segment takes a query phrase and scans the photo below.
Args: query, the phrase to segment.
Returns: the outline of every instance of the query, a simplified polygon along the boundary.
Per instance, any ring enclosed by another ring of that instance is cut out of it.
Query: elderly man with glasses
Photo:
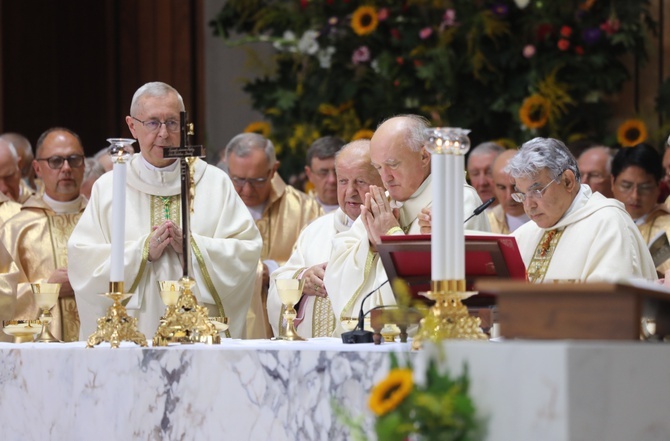
[[[324,213],[315,199],[285,183],[277,172],[279,165],[272,142],[261,135],[254,133],[244,133],[236,136],[226,146],[225,154],[227,171],[238,194],[255,220],[262,237],[263,245],[258,270],[258,277],[247,321],[247,335],[251,338],[268,338],[273,335],[271,326],[268,320],[266,306],[270,274],[289,259],[295,243],[302,229],[313,220]]]
[[[80,190],[84,172],[84,152],[79,136],[69,129],[56,127],[45,131],[37,141],[35,158],[33,165],[36,174],[44,183],[44,195],[32,195],[23,205],[20,212],[7,221],[0,231],[0,240],[19,269],[18,283],[16,287],[17,297],[14,319],[36,319],[40,314],[29,284],[37,282],[61,283],[60,300],[53,310],[54,320],[51,330],[54,336],[65,341],[77,341],[79,336],[79,318],[74,294],[68,274],[67,242],[87,204],[86,198],[82,196]]]
[[[163,158],[164,148],[178,146],[180,142],[179,122],[181,113],[185,108],[182,97],[174,88],[160,81],[144,84],[135,92],[126,121],[133,136],[138,140],[140,153],[133,155],[127,166],[124,268],[124,284],[127,292],[134,293],[127,305],[128,313],[138,319],[138,329],[149,337],[154,336],[165,307],[159,295],[157,281],[175,280],[183,276],[180,168],[177,160]],[[200,304],[208,308],[210,315],[229,317],[230,335],[235,338],[244,338],[246,314],[249,306],[261,244],[260,236],[253,220],[235,192],[232,184],[224,172],[197,158],[192,165],[193,190],[190,219],[191,239],[190,248],[191,275],[195,280],[194,292]],[[97,294],[109,290],[110,268],[113,173],[106,173],[93,184],[90,203],[70,239],[69,248],[71,268],[70,275],[80,309],[83,338],[95,331],[97,318],[103,316],[108,302]]]
[[[531,221],[518,228],[513,234],[516,238],[531,282],[538,283],[558,280],[577,281],[612,281],[631,278],[642,278],[655,280],[657,276],[649,251],[637,228],[621,203],[592,192],[588,185],[580,183],[580,175],[576,161],[563,142],[549,138],[536,138],[525,143],[515,157],[510,160],[506,170],[515,181],[514,199],[524,204],[524,209]]]

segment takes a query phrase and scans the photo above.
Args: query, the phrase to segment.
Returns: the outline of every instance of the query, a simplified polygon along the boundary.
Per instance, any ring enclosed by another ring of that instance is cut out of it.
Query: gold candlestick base
[[[470,316],[466,307],[461,302],[462,298],[466,298],[473,294],[465,292],[465,280],[442,280],[440,281],[432,281],[432,290],[427,293],[427,297],[435,302],[427,314],[421,321],[421,327],[414,339],[412,345],[413,349],[420,349],[422,341],[429,340],[437,342],[449,339],[482,340],[489,339],[481,329],[481,320],[477,317]]]
[[[153,339],[153,346],[166,346],[171,343],[190,344],[195,343],[220,344],[220,338],[219,331],[209,318],[207,309],[199,305],[191,289],[195,283],[193,279],[185,276],[178,280],[183,289],[176,304],[167,308],[165,315],[161,318],[159,326]]]
[[[128,316],[125,306],[120,302],[132,296],[132,294],[123,292],[123,282],[110,282],[110,292],[103,294],[113,300],[113,304],[108,308],[106,317],[102,317],[97,320],[97,330],[88,337],[86,348],[91,348],[103,342],[109,342],[112,348],[118,348],[121,341],[129,341],[144,347],[148,346],[146,338],[137,328],[137,318]]]

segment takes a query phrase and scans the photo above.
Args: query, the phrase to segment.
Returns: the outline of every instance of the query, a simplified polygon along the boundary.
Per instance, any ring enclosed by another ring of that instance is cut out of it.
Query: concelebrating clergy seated
[[[182,239],[180,201],[180,171],[177,160],[163,158],[163,149],[179,145],[180,111],[184,110],[183,98],[175,89],[165,83],[153,82],[144,85],[135,92],[126,121],[133,136],[139,143],[140,153],[134,155],[128,165],[126,192],[127,209],[125,222],[124,281],[127,292],[134,293],[127,305],[128,313],[138,319],[139,330],[149,336],[154,335],[165,306],[158,294],[157,281],[176,280],[182,276]],[[245,322],[262,244],[260,235],[249,212],[237,194],[232,182],[223,171],[198,159],[193,165],[194,192],[191,217],[192,276],[196,282],[194,292],[199,302],[209,308],[211,316],[226,316],[230,318],[230,335],[236,338],[245,337]],[[70,282],[75,292],[81,320],[81,338],[85,339],[96,330],[96,320],[104,315],[109,302],[98,294],[107,292],[110,274],[112,186],[113,173],[107,173],[94,183],[89,203],[71,236],[68,244]]]
[[[549,138],[536,138],[523,144],[518,153],[510,161],[506,169],[515,181],[515,201],[524,203],[524,208],[531,220],[512,233],[516,239],[531,282],[570,281],[574,282],[613,281],[632,278],[657,279],[656,271],[649,251],[637,227],[621,203],[613,199],[606,198],[585,184],[580,184],[580,174],[576,161],[563,142]]]

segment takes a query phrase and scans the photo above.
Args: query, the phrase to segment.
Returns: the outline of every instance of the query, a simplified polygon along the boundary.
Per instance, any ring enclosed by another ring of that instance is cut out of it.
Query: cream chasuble
[[[0,240],[0,320],[9,320],[13,318],[15,314],[17,300],[16,295],[16,291],[19,278],[19,270],[11,256]],[[0,331],[0,342],[13,342],[13,337]]]
[[[654,208],[646,217],[643,224],[637,225],[644,240],[649,246],[651,241],[656,238],[659,233],[663,230],[667,235],[670,231],[670,214],[666,205],[662,204]],[[670,268],[670,258],[656,268],[658,273],[662,275]]]
[[[505,213],[501,204],[499,204],[491,209],[486,211],[486,213],[490,226],[492,233],[497,234],[509,234],[510,231]]]
[[[261,260],[275,260],[280,267],[289,259],[294,246],[302,229],[310,222],[324,213],[317,201],[306,194],[285,183],[277,173],[272,180],[272,189],[261,218],[255,222],[259,230],[263,241]],[[267,291],[262,285],[262,263],[258,264],[257,275],[252,302],[247,319],[247,337],[257,339],[268,338],[272,337],[272,331],[267,314]]]
[[[521,255],[529,273],[538,281],[550,282],[559,280],[570,281],[615,281],[637,278],[656,280],[657,276],[647,245],[621,202],[606,198],[599,193],[593,193],[587,185],[582,184],[579,193],[566,213],[555,225],[548,229],[539,228],[535,222],[529,221],[511,234],[516,238]],[[560,234],[550,236],[546,233],[552,230],[562,230]],[[530,269],[531,263],[537,266]]]
[[[279,336],[279,326],[283,320],[282,313],[282,304],[277,292],[274,282],[277,279],[286,279],[297,278],[302,272],[310,267],[327,262],[330,256],[332,239],[337,233],[348,230],[350,219],[340,208],[315,220],[301,232],[290,258],[285,264],[271,274],[267,305],[269,320],[275,336]],[[336,322],[329,299],[315,296],[303,296],[300,306],[300,312],[302,319],[296,329],[299,335],[305,338],[332,336]]]
[[[223,171],[196,159],[194,166],[195,197],[192,205],[191,224],[191,240],[192,268],[190,274],[197,281],[193,291],[199,302],[209,309],[211,315],[228,316],[230,323],[230,335],[235,338],[244,338],[245,319],[250,302],[256,267],[261,249],[260,235],[248,211],[234,189],[231,181]],[[151,168],[139,154],[135,154],[129,163],[127,172],[124,271],[125,290],[134,293],[127,304],[128,314],[138,318],[138,329],[151,339],[166,308],[159,296],[157,281],[179,279],[182,275],[182,264],[178,254],[170,247],[154,262],[148,262],[149,240],[154,226],[169,218],[177,224],[182,224],[179,218],[180,172],[178,165],[161,169]],[[110,275],[112,188],[113,173],[107,173],[97,180],[93,187],[90,201],[68,244],[70,257],[70,279],[76,295],[81,321],[81,338],[85,339],[96,330],[96,320],[105,314],[109,301],[98,294],[108,292]]]
[[[0,192],[0,227],[2,227],[7,220],[16,214],[21,210],[22,205],[19,203],[13,201],[3,193]]]
[[[378,254],[372,252],[365,227],[359,217],[349,230],[336,235],[332,243],[332,250],[324,282],[330,298],[337,321],[336,337],[347,330],[343,328],[341,321],[345,319],[358,316],[361,299],[388,279]],[[420,228],[416,219],[422,209],[431,205],[432,199],[431,176],[428,177],[410,199],[402,203],[392,202],[394,206],[400,206],[399,221],[400,225],[407,234],[420,234]],[[364,312],[377,305],[396,304],[390,285],[386,284],[365,301]],[[464,183],[464,218],[470,217],[475,208],[481,205],[481,201],[474,188]],[[483,214],[473,218],[464,225],[464,229],[490,232],[487,217]]]
[[[35,282],[46,282],[56,269],[68,268],[67,242],[88,201],[82,195],[73,206],[72,213],[57,213],[40,197],[33,196],[23,204],[21,211],[5,224],[0,232],[0,239],[20,270],[17,288],[17,301],[14,319],[37,319],[40,314],[36,304],[30,285]],[[50,330],[54,336],[65,341],[77,341],[79,334],[79,319],[75,297],[60,298],[57,305],[52,309],[53,321]]]

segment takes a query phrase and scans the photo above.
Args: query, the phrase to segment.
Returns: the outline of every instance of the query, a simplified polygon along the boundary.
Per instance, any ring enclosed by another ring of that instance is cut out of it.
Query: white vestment
[[[528,268],[542,238],[546,231],[564,228],[562,235],[557,243],[544,277],[544,282],[551,282],[557,280],[580,281],[616,281],[634,278],[657,279],[656,271],[646,244],[622,203],[614,199],[606,198],[599,193],[593,193],[588,185],[582,184],[579,193],[568,210],[554,226],[546,229],[538,227],[534,221],[529,221],[511,234],[516,238],[524,264]]]
[[[332,239],[337,233],[348,230],[350,219],[340,208],[318,218],[303,229],[297,240],[293,251],[288,261],[271,274],[267,303],[268,317],[275,336],[279,336],[279,326],[282,320],[282,304],[276,289],[275,280],[297,278],[302,271],[316,265],[327,262],[330,256]],[[329,312],[332,316],[332,309],[326,300],[318,300],[322,305],[317,304],[317,296],[303,296],[299,309],[303,313],[301,322],[296,328],[299,335],[305,338],[311,338],[322,333],[317,330],[325,324],[324,314]]]
[[[196,283],[194,291],[199,303],[208,307],[211,315],[226,315],[229,319],[231,337],[243,338],[262,241],[255,223],[225,172],[198,159],[194,164],[195,195],[190,216],[191,236],[191,275]],[[127,305],[129,314],[138,318],[138,327],[149,340],[153,337],[166,308],[159,295],[157,281],[180,279],[183,272],[179,254],[168,246],[160,258],[153,262],[148,261],[149,240],[152,236],[152,227],[163,223],[166,218],[181,226],[181,217],[179,196],[181,192],[179,166],[152,170],[140,155],[136,154],[129,163],[127,172],[124,265],[125,290],[134,294]],[[109,301],[98,294],[109,291],[110,269],[113,173],[107,173],[97,180],[93,187],[90,201],[68,243],[70,280],[75,293],[81,320],[81,337],[85,338],[96,330],[96,320],[105,314]]]
[[[371,251],[367,232],[360,216],[348,231],[337,234],[333,240],[331,253],[324,281],[337,321],[335,336],[347,330],[343,328],[341,321],[352,317],[356,319],[360,310],[363,297],[374,290],[377,291],[365,301],[364,309],[365,313],[374,306],[395,304],[395,299],[388,282],[380,289],[376,289],[388,279],[378,254]],[[424,182],[410,198],[402,203],[391,203],[401,205],[399,212],[399,224],[409,234],[420,234],[417,218],[423,208],[432,205],[431,175]],[[468,184],[464,184],[464,218],[469,217],[477,207],[481,205],[481,201],[475,189]],[[474,217],[463,225],[465,230],[490,231],[487,216],[482,214]]]

